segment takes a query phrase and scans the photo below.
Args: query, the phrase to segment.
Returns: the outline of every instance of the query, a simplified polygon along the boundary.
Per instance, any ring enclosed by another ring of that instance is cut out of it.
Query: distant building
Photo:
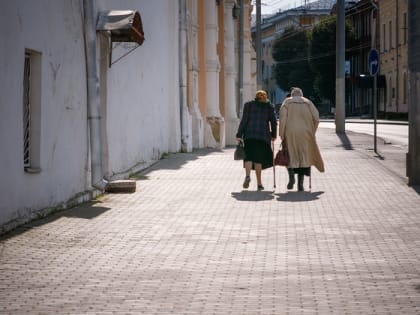
[[[367,0],[360,0],[362,1],[348,3],[345,12],[347,21],[350,21],[355,31],[356,41],[354,47],[346,47],[350,71],[346,81],[346,116],[366,116],[371,117],[373,114],[373,98],[372,79],[369,75],[368,60],[369,51],[373,48],[379,48],[379,35],[377,31],[379,23],[378,18],[378,12],[375,11],[375,1]],[[383,91],[384,85],[383,77],[379,77],[378,83],[379,91]]]
[[[363,0],[350,4],[346,8],[346,19],[352,23],[356,33],[356,47],[346,47],[350,64],[350,75],[347,81],[346,92],[346,116],[373,116],[373,78],[369,75],[368,60],[369,51],[374,48],[379,51],[379,71],[377,75],[378,116],[386,118],[407,118],[408,112],[408,59],[407,55],[408,43],[408,19],[407,0],[383,0],[379,1]]]
[[[277,86],[274,75],[274,70],[275,62],[272,56],[272,47],[275,39],[281,35],[286,28],[293,26],[304,29],[313,27],[316,24],[325,16],[329,16],[335,0],[321,0],[288,10],[284,11],[280,11],[270,16],[263,18],[261,22],[262,62],[262,89],[266,90],[272,103],[277,104],[282,102],[285,96],[290,91],[283,91]],[[255,48],[256,27],[255,24],[251,29]]]
[[[407,117],[408,109],[408,4],[406,0],[382,0],[378,1],[379,13],[379,22],[380,44],[379,50],[380,52],[380,73],[385,76],[386,84],[386,90],[381,94],[378,111],[385,117]]]

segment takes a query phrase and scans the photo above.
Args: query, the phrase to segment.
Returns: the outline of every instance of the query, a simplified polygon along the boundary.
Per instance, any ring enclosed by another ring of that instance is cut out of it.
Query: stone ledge
[[[108,182],[105,188],[105,191],[109,193],[132,193],[136,191],[136,181],[132,180],[114,180],[116,181],[112,181]]]

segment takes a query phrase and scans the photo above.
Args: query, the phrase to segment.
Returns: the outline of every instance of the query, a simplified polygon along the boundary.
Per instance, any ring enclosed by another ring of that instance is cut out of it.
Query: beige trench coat
[[[319,124],[319,115],[318,111],[312,102],[308,99],[302,96],[302,92],[298,93],[292,93],[292,97],[287,98],[283,103],[280,109],[279,136],[286,141],[290,159],[289,168],[295,168],[315,166],[320,172],[324,172],[324,165],[316,140],[315,134]]]

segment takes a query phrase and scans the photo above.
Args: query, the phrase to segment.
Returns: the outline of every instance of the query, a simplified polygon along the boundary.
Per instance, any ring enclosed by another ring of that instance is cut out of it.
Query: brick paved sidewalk
[[[350,134],[341,140],[332,130],[320,129],[318,137],[327,172],[321,174],[313,170],[312,191],[299,192],[286,190],[286,170],[276,167],[277,189],[272,192],[272,169],[262,172],[266,191],[257,192],[254,175],[249,190],[243,191],[241,186],[244,174],[240,161],[233,161],[233,148],[222,150],[201,150],[192,154],[175,154],[139,174],[136,194],[108,194],[95,202],[75,208],[23,226],[0,240],[0,314],[297,314],[420,314],[420,195],[412,188],[408,187],[401,176],[373,157],[362,135]]]

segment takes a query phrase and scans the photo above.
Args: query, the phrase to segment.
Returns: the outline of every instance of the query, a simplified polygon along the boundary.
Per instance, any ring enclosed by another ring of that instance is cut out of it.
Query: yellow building
[[[379,4],[380,50],[380,73],[386,77],[386,92],[380,95],[379,111],[387,117],[407,117],[408,109],[408,56],[407,52],[408,48],[408,7],[407,0],[382,0],[378,2]]]
[[[184,27],[186,34],[185,44],[187,73],[185,82],[187,110],[185,110],[186,122],[184,127],[186,135],[191,135],[190,139],[184,139],[187,146],[186,152],[190,148],[213,147],[222,148],[226,145],[236,144],[236,133],[240,118],[241,100],[246,100],[250,97],[249,93],[254,94],[251,72],[251,59],[252,51],[250,31],[251,11],[252,11],[251,0],[185,0],[186,12],[186,19]],[[240,51],[239,47],[241,35],[243,39],[243,66],[239,68]],[[240,14],[241,4],[243,15],[243,29],[241,25]],[[239,30],[242,29],[242,36]]]

